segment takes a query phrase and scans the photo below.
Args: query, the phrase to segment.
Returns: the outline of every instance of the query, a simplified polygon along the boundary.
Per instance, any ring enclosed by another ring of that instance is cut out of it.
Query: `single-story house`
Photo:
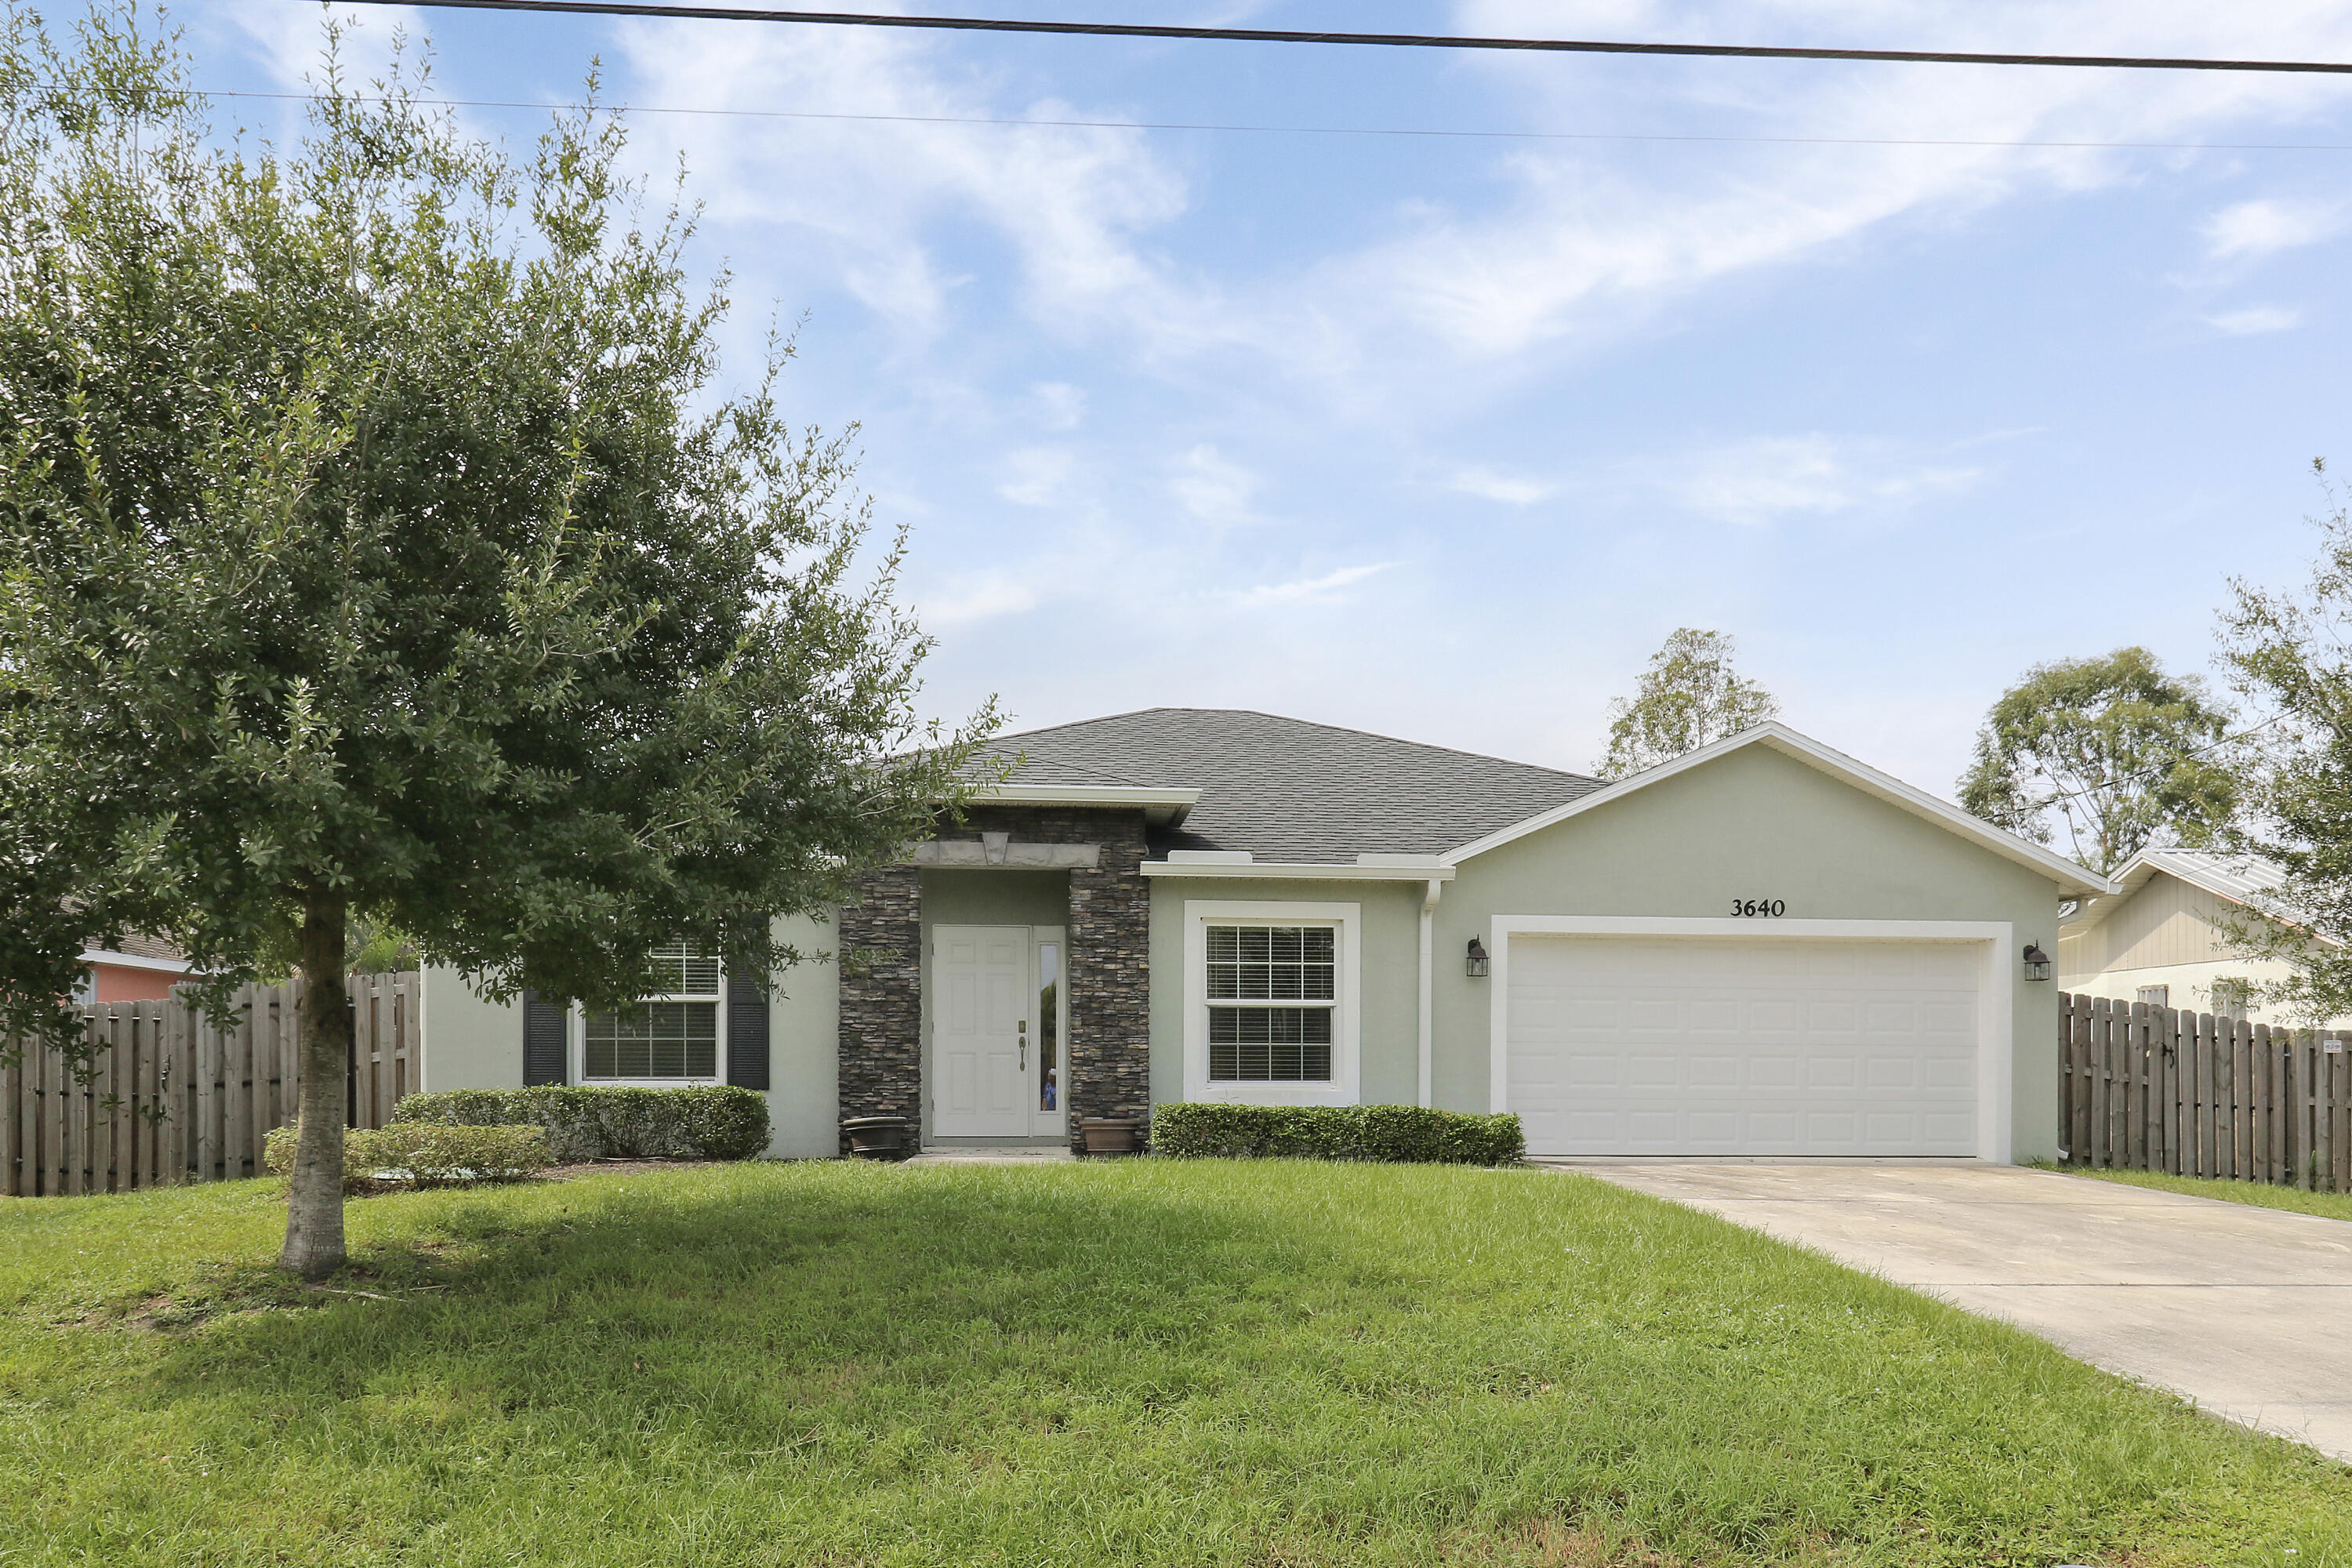
[[[1019,763],[1007,781],[895,865],[864,874],[859,899],[829,921],[793,921],[795,946],[881,955],[847,973],[816,961],[763,985],[702,954],[674,953],[677,989],[621,1021],[538,1003],[490,1005],[447,971],[427,971],[422,1013],[425,1089],[562,1082],[741,1082],[769,1094],[779,1156],[832,1156],[845,1118],[907,1116],[928,1143],[1066,1144],[1084,1117],[1134,1116],[1184,1100],[1286,1105],[1413,1104],[1519,1114],[1536,1154],[2048,1157],[2056,1152],[2057,991],[2026,951],[2055,943],[2061,901],[2110,892],[2098,875],[1774,722],[1618,782],[1255,712],[1161,708],[1012,735],[994,744]]]
[[[2264,899],[2284,880],[2280,868],[2264,860],[2176,847],[2144,848],[2116,872],[2115,893],[2084,899],[2061,921],[2056,958],[2061,989],[2072,993],[2268,1021],[2253,990],[2288,977],[2292,965],[2282,957],[2247,957],[2228,929],[2233,921],[2269,921]]]

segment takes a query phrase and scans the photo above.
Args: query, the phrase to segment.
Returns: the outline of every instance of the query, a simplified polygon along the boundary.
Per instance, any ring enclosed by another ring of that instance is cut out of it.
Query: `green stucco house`
[[[1071,1144],[1082,1118],[1149,1118],[1156,1104],[1204,1100],[1290,1105],[1399,1103],[1518,1113],[1534,1155],[1964,1157],[2005,1163],[2056,1153],[2057,992],[2026,951],[2055,948],[2061,902],[2113,891],[2100,876],[1778,724],[1767,724],[1618,783],[1253,711],[1158,709],[1037,731],[995,742],[1018,766],[992,797],[862,881],[857,902],[792,935],[803,950],[873,954],[847,973],[816,962],[762,984],[700,954],[674,954],[677,989],[621,1022],[537,1002],[488,1005],[446,970],[425,975],[422,1085],[429,1089],[546,1082],[739,1083],[769,1094],[779,1157],[834,1156],[850,1118],[905,1116],[929,1144]]]

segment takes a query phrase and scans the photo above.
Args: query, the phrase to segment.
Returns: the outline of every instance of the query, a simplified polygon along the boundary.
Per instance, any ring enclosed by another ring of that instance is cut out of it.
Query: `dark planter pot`
[[[1140,1121],[1133,1118],[1084,1118],[1079,1123],[1085,1153],[1090,1154],[1130,1154],[1137,1151]]]
[[[907,1159],[912,1152],[909,1137],[910,1125],[908,1118],[890,1116],[851,1118],[841,1124],[849,1140],[852,1157],[869,1160],[898,1161]]]

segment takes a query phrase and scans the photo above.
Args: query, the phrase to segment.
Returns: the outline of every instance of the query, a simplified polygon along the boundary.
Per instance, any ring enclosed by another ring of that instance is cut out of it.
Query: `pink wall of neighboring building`
[[[94,986],[94,1002],[100,1004],[168,998],[171,987],[184,977],[179,973],[100,963],[89,966]]]

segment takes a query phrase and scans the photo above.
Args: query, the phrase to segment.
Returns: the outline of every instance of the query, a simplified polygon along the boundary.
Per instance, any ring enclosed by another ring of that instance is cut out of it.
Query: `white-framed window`
[[[1328,1082],[1332,1080],[1336,1016],[1339,927],[1336,922],[1264,923],[1236,920],[1205,924],[1209,1075],[1212,1081]]]
[[[1191,900],[1185,906],[1185,1097],[1275,1104],[1353,1104],[1358,1097],[1359,904]]]
[[[722,1081],[724,1068],[724,997],[722,963],[716,955],[698,952],[681,942],[656,950],[656,970],[666,988],[628,1007],[612,1012],[581,1013],[576,1081],[585,1084],[693,1084]]]

